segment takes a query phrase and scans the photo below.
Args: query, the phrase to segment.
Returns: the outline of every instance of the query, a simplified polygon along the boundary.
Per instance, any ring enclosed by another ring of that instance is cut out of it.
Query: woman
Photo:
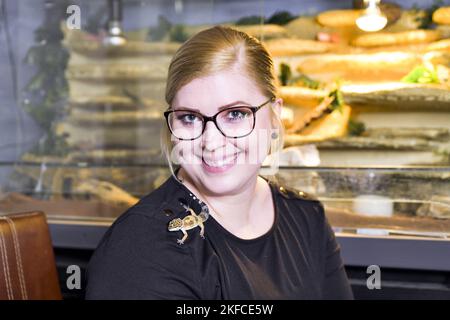
[[[276,153],[282,145],[282,125],[280,119],[282,100],[276,96],[276,81],[270,56],[258,40],[243,33],[226,27],[215,27],[199,33],[187,41],[175,54],[169,68],[165,99],[170,107],[165,114],[167,124],[162,141],[173,174],[168,180],[120,217],[107,232],[93,256],[88,269],[87,299],[346,299],[352,296],[334,234],[327,221],[321,203],[302,193],[282,187],[258,175],[262,163],[269,153]],[[171,162],[178,162],[179,168],[173,171]]]

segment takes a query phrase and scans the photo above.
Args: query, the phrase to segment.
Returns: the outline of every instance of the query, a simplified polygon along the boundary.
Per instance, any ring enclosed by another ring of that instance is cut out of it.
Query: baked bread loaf
[[[268,39],[288,37],[288,33],[287,29],[279,25],[271,24],[262,24],[260,25],[242,25],[232,26],[236,29],[244,32],[254,37],[261,39]]]
[[[321,13],[317,15],[317,20],[321,25],[329,27],[346,27],[355,26],[356,20],[365,10],[333,10],[331,11],[326,11]]]
[[[311,40],[297,39],[281,38],[267,41],[264,43],[267,49],[272,56],[293,56],[305,54],[320,53],[324,53],[329,51],[333,49],[334,45],[330,43],[326,43],[318,41]]]
[[[309,76],[317,80],[328,82],[337,79],[337,78],[350,81],[372,81],[376,79],[379,81],[397,81],[409,73],[416,65],[421,63],[421,54],[402,52],[378,52],[380,53],[354,54],[325,54],[306,57],[296,62],[296,70]]]
[[[301,134],[286,134],[284,138],[284,145],[287,146],[299,145],[318,142],[330,139],[333,139],[345,136],[348,130],[348,124],[351,112],[351,108],[347,105],[343,105],[341,110],[335,110],[329,114],[311,123],[301,131]]]
[[[433,22],[434,22],[438,24],[450,24],[450,7],[448,6],[446,7],[442,7],[433,12],[432,18]]]
[[[374,47],[383,46],[400,45],[404,45],[422,43],[427,43],[439,40],[441,36],[439,32],[435,30],[410,30],[412,31],[407,31],[391,33],[382,32],[378,33],[361,35],[357,37],[352,41],[352,45],[360,47]]]
[[[442,40],[434,42],[427,46],[427,50],[430,51],[445,51],[450,52],[450,39],[445,39],[443,40]]]
[[[294,106],[311,108],[316,106],[320,101],[322,99],[327,95],[327,92],[323,90],[315,90],[301,87],[291,86],[282,86],[280,89],[280,95],[283,100],[285,104]]]

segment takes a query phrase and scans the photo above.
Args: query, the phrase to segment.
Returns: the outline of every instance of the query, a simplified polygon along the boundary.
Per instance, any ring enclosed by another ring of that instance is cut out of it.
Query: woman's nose
[[[202,136],[202,147],[212,151],[224,145],[226,137],[221,133],[217,127],[212,121],[208,121],[206,124],[205,130]]]

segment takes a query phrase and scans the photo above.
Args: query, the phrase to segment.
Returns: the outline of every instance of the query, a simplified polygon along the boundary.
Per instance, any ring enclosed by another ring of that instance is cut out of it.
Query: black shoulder
[[[297,188],[288,187],[280,185],[277,185],[278,190],[281,195],[285,198],[290,199],[297,199],[307,201],[312,201],[319,202],[318,198],[314,195],[301,190],[295,189]]]
[[[286,200],[285,202],[289,212],[290,212],[299,219],[306,219],[301,223],[315,229],[320,225],[326,220],[325,214],[325,210],[324,206],[318,198],[314,195],[298,189],[292,187],[288,187],[283,185],[277,185],[279,195],[278,199]]]
[[[112,225],[91,257],[86,274],[86,299],[172,299],[176,298],[193,299],[199,296],[200,289],[196,287],[197,271],[191,254],[190,247],[185,247],[178,245],[173,237],[169,237],[166,223],[154,216],[150,216],[137,211],[130,211],[124,215]]]

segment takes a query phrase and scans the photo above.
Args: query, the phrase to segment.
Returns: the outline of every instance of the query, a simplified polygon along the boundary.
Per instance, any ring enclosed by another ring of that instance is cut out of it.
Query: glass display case
[[[324,204],[327,217],[337,232],[349,234],[393,236],[403,235],[447,240],[450,236],[450,167],[398,167],[394,168],[382,167],[290,167],[280,167],[275,179],[278,184],[315,196]],[[89,165],[82,163],[2,163],[2,169],[8,168],[10,172],[8,181],[1,186],[0,212],[7,213],[40,210],[47,213],[50,220],[71,223],[88,222],[92,224],[101,223],[109,223],[144,196],[154,190],[170,176],[169,168],[163,163],[148,165]]]
[[[279,183],[316,196],[325,206],[327,215],[341,243],[346,264],[366,266],[372,264],[434,270],[450,270],[450,79],[450,23],[445,6],[428,0],[414,7],[414,1],[380,4],[380,14],[387,19],[382,31],[372,33],[362,30],[355,21],[368,13],[364,1],[277,1],[157,0],[63,1],[5,0],[0,19],[0,69],[5,76],[0,81],[0,213],[42,210],[47,214],[55,247],[93,249],[108,226],[141,197],[159,186],[170,174],[161,152],[159,135],[163,122],[165,80],[171,57],[185,40],[197,32],[217,24],[234,27],[260,39],[272,55],[280,87],[279,94],[284,102],[282,120],[286,128],[285,147],[280,156]]]
[[[275,177],[277,182],[287,188],[293,188],[302,194],[314,195],[323,203],[327,217],[342,244],[347,260],[356,265],[370,265],[370,261],[385,261],[386,266],[438,270],[447,270],[450,266],[448,255],[450,246],[450,167],[346,167],[300,167],[286,166],[280,168]],[[56,247],[94,249],[111,222],[142,197],[156,188],[170,176],[170,171],[160,158],[161,164],[145,165],[88,165],[84,163],[1,163],[2,169],[10,171],[8,182],[1,186],[0,210],[3,214],[39,210],[47,214]],[[424,260],[420,259],[421,255],[430,257]],[[349,249],[356,246],[360,249],[354,251]],[[397,241],[396,246],[392,246],[391,241]],[[376,246],[375,251],[365,251]]]

